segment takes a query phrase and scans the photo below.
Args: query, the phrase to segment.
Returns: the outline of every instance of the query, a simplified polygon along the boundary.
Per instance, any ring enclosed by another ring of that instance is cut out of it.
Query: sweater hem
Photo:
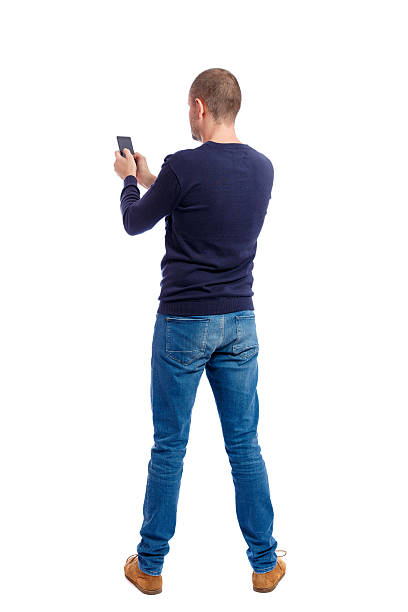
[[[253,298],[249,296],[232,297],[224,297],[201,300],[184,300],[176,302],[167,302],[161,299],[156,313],[179,315],[200,315],[223,314],[244,310],[254,310]]]

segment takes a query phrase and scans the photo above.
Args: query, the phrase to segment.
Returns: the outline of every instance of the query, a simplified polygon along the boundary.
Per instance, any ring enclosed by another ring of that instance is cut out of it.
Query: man
[[[252,296],[252,272],[258,237],[262,227],[271,195],[274,173],[273,165],[266,156],[240,141],[235,134],[234,122],[241,105],[241,92],[237,79],[227,70],[216,68],[201,72],[191,84],[188,97],[190,126],[193,139],[202,143],[198,148],[181,150],[166,156],[157,177],[150,172],[145,157],[125,149],[125,159],[117,150],[114,169],[124,181],[120,204],[125,231],[131,235],[142,234],[165,216],[165,255],[161,261],[162,279],[153,337],[151,364],[151,399],[154,429],[154,444],[151,450],[143,512],[144,518],[136,554],[130,556],[125,563],[125,576],[145,594],[161,593],[164,557],[169,551],[169,541],[175,532],[178,497],[193,407],[200,378],[205,370],[215,398],[235,488],[237,518],[248,548],[246,552],[252,568],[253,589],[259,592],[270,592],[285,574],[286,564],[277,556],[277,542],[272,535],[274,514],[270,496],[267,472],[257,437],[259,407],[257,391],[258,368],[257,359],[259,349]],[[149,189],[141,199],[138,184]]]

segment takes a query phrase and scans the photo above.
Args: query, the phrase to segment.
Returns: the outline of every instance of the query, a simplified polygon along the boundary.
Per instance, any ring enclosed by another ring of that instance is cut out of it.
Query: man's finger
[[[122,150],[126,151],[126,156],[128,159],[132,159],[134,162],[134,158],[132,154],[129,150],[130,149],[124,149]]]
[[[116,159],[120,159],[118,158],[122,157],[120,153],[120,151],[115,151],[115,152]]]

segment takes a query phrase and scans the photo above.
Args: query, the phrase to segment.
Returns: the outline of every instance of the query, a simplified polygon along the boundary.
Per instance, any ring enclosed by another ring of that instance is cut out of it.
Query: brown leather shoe
[[[263,593],[272,591],[276,587],[278,583],[286,573],[286,563],[278,557],[284,556],[285,555],[276,555],[278,556],[277,562],[275,566],[272,570],[265,573],[260,574],[253,572],[252,574],[253,590],[259,592]],[[286,556],[286,551],[280,549],[279,552],[283,552]]]
[[[162,575],[151,575],[144,572],[139,568],[137,557],[139,556],[135,554],[127,558],[124,568],[125,576],[133,584],[142,592],[146,594],[157,594],[162,592]]]

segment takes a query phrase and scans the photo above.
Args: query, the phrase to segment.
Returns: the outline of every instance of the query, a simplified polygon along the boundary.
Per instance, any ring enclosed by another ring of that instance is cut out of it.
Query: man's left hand
[[[126,157],[123,157],[120,153],[120,151],[115,151],[116,159],[114,163],[114,169],[121,179],[125,179],[127,176],[132,175],[136,177],[136,165],[135,160],[128,148],[124,148],[123,151]]]

